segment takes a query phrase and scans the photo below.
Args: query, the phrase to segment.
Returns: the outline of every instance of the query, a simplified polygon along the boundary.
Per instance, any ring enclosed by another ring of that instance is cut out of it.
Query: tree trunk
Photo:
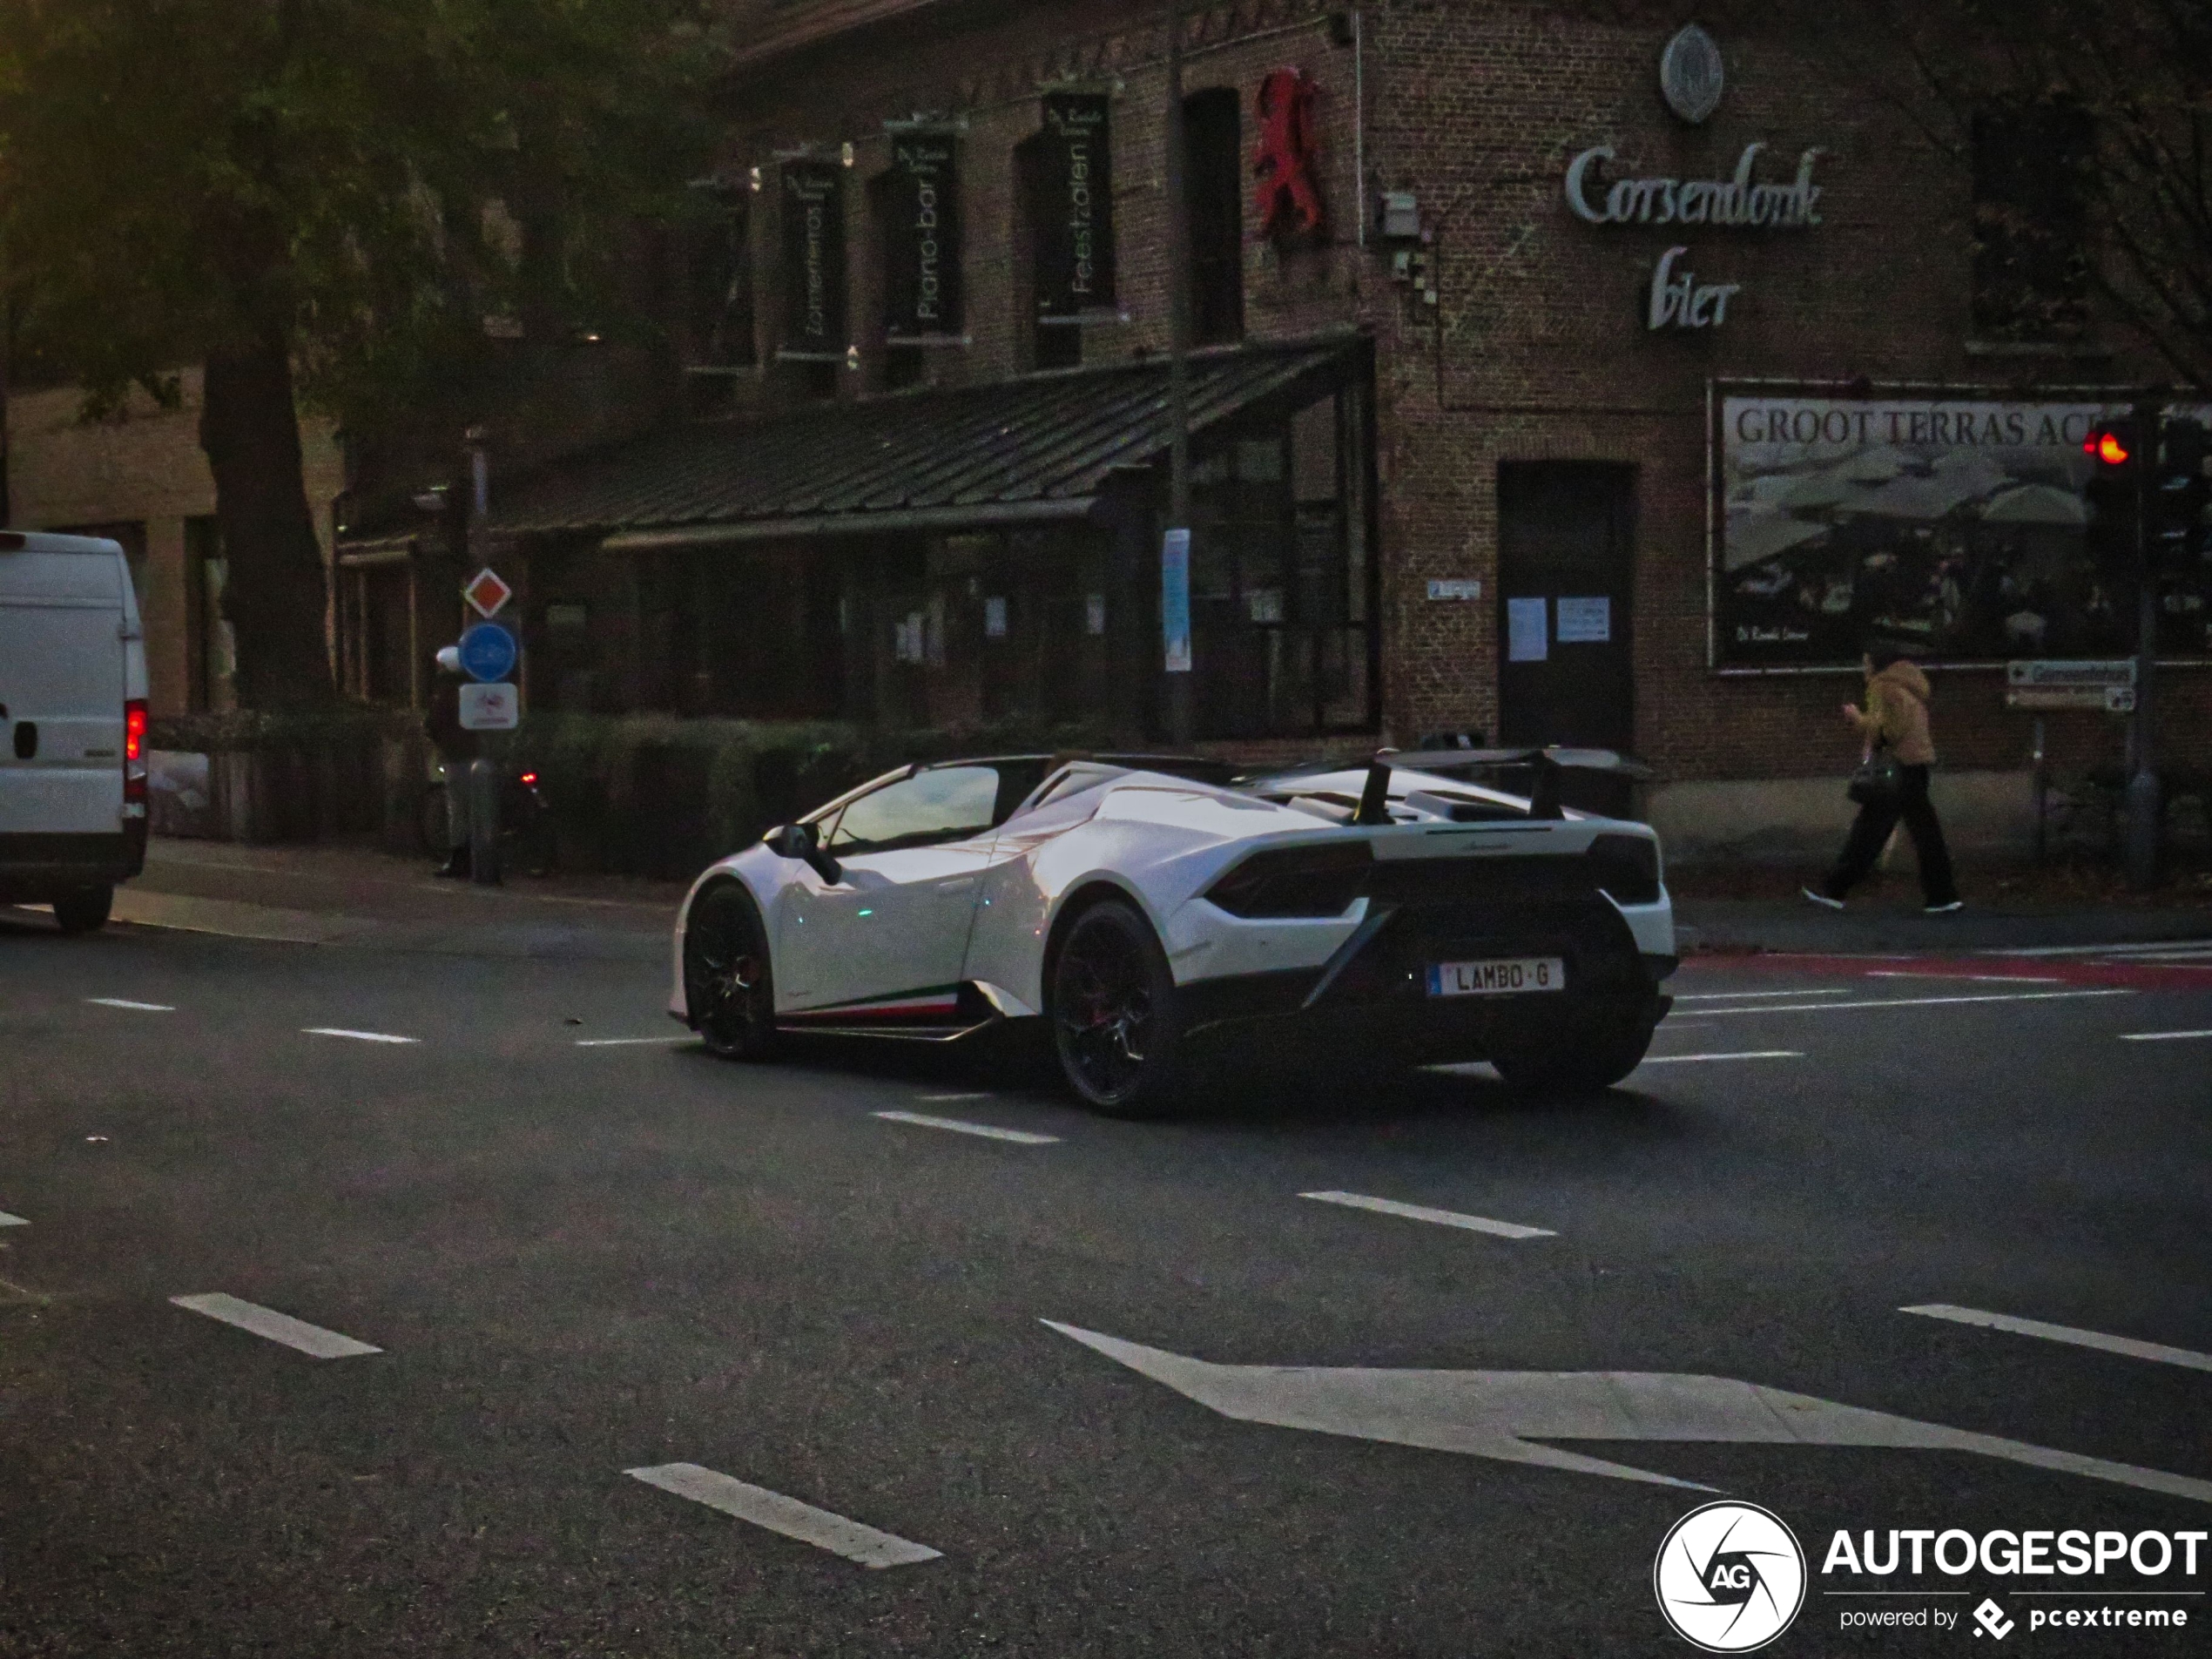
[[[289,354],[281,339],[273,335],[251,347],[211,354],[206,364],[199,441],[215,477],[218,523],[228,571],[223,609],[235,632],[237,695],[241,707],[257,710],[327,704],[335,698],[326,636],[327,584],[322,555],[307,494]]]

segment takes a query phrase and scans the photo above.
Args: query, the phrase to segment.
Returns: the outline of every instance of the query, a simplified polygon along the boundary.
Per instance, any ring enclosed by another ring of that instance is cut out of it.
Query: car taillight
[[[147,705],[145,699],[128,699],[125,705],[124,775],[125,804],[145,805],[147,796],[147,770],[145,745],[148,721]]]
[[[1586,856],[1596,868],[1596,883],[1620,905],[1656,903],[1660,896],[1661,870],[1658,844],[1655,838],[1605,833],[1594,838]]]
[[[1366,840],[1261,851],[1251,855],[1218,880],[1204,896],[1219,908],[1241,917],[1327,918],[1341,915],[1362,892],[1374,864]]]
[[[538,774],[534,772],[525,772],[520,775],[518,782],[526,786],[535,786],[538,781]]]

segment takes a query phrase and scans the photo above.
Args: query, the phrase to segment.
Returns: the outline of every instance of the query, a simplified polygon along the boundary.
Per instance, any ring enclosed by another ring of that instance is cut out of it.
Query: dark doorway
[[[1635,726],[1632,623],[1635,469],[1629,465],[1587,462],[1506,462],[1499,466],[1499,603],[1501,740],[1508,745],[1548,744],[1633,752]],[[1626,812],[1630,803],[1625,781],[1587,775],[1569,782],[1569,802],[1608,813]]]

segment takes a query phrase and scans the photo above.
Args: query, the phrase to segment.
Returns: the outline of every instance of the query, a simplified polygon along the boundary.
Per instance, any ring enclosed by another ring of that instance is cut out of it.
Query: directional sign
[[[462,590],[463,597],[482,616],[488,618],[496,614],[514,595],[511,587],[487,565]]]
[[[2086,709],[2116,713],[2131,713],[2135,706],[2135,690],[2131,685],[2009,685],[2006,692],[2006,707],[2034,711]]]
[[[2134,658],[2088,660],[2014,660],[2006,664],[2006,682],[2009,689],[2134,687],[2136,683],[2136,664]]]
[[[505,680],[511,677],[519,658],[518,644],[513,633],[501,624],[485,620],[466,629],[457,645],[460,664],[475,681],[485,682]]]
[[[1542,1444],[1546,1440],[1658,1441],[1858,1447],[1961,1451],[2212,1504],[2212,1482],[1932,1424],[1715,1376],[1653,1372],[1406,1370],[1216,1365],[1046,1320],[1053,1329],[1232,1420],[1463,1453],[1508,1462],[1700,1490],[1714,1488]]]
[[[462,729],[474,731],[515,729],[519,722],[519,701],[515,685],[504,682],[489,684],[470,684],[459,687],[459,718]]]

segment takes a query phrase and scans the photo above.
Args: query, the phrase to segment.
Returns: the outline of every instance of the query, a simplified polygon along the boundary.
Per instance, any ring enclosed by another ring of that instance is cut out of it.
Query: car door
[[[960,979],[982,872],[989,861],[1002,783],[998,767],[964,764],[924,769],[854,799],[819,826],[825,848],[840,867],[840,880],[828,884],[811,867],[800,866],[778,900],[773,927],[779,1007],[794,1011],[934,992],[948,995]]]

